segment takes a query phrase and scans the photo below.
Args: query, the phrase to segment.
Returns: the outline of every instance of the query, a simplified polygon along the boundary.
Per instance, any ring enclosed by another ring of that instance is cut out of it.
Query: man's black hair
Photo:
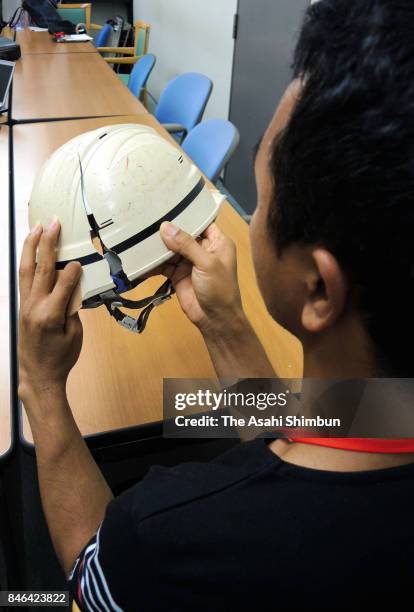
[[[307,11],[294,56],[294,76],[302,79],[303,88],[288,125],[275,141],[271,167],[274,178],[274,199],[269,214],[271,233],[279,254],[292,243],[321,244],[333,253],[347,272],[353,286],[360,289],[360,307],[366,318],[368,331],[376,347],[381,369],[391,376],[413,377],[414,314],[414,0],[322,0]]]

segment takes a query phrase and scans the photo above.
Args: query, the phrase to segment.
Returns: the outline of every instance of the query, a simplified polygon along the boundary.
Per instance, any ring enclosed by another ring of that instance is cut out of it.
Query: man
[[[71,262],[56,282],[54,264],[59,225],[55,220],[49,228],[36,227],[26,240],[20,270],[21,313],[19,347],[21,396],[29,417],[35,443],[43,508],[56,551],[68,578],[80,610],[199,610],[214,611],[276,608],[300,610],[376,609],[382,604],[399,611],[410,593],[414,572],[412,510],[414,502],[414,441],[374,441],[370,444],[330,441],[332,449],[313,439],[312,444],[283,440],[242,444],[212,463],[183,465],[173,469],[153,468],[145,480],[115,500],[79,434],[66,398],[65,381],[81,350],[82,332],[79,317],[66,318],[66,307],[80,274],[80,265]],[[260,145],[255,164],[259,203],[251,225],[251,242],[259,285],[271,315],[300,338],[304,348],[305,377],[360,378],[375,376],[411,376],[413,286],[414,170],[414,7],[410,0],[391,3],[385,0],[323,0],[308,10],[295,55],[293,83],[289,86]],[[235,246],[213,224],[200,244],[170,223],[160,228],[165,244],[182,258],[176,267],[167,265],[163,273],[172,277],[183,312],[200,329],[219,377],[273,377],[274,371],[244,313],[238,287]]]

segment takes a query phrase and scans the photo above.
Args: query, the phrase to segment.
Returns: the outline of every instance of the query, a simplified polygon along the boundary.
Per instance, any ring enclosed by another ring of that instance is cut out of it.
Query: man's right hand
[[[161,236],[168,249],[180,256],[167,263],[162,270],[163,274],[172,280],[178,299],[183,310],[192,323],[198,327],[203,334],[220,333],[234,322],[244,318],[237,276],[237,266],[236,249],[234,243],[220,231],[217,225],[213,224],[207,228],[201,237],[201,241],[197,241],[190,235],[170,223],[163,223],[161,227]]]
[[[25,241],[22,253],[19,273],[20,301],[19,332],[18,352],[19,356],[19,397],[28,405],[29,398],[49,389],[59,390],[64,395],[68,374],[78,359],[82,344],[82,326],[78,315],[67,317],[67,308],[72,294],[79,280],[81,273],[81,265],[77,262],[70,262],[60,274],[56,276],[56,251],[60,230],[59,222],[55,220],[46,231],[39,224],[34,228]],[[36,264],[36,254],[38,250],[38,260]]]

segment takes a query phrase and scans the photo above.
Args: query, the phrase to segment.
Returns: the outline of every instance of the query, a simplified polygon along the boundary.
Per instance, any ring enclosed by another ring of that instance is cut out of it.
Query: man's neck
[[[359,316],[351,313],[343,316],[335,326],[326,330],[320,334],[309,334],[301,338],[303,346],[304,358],[304,378],[324,379],[337,380],[370,378],[378,374],[378,367],[375,361],[371,340],[362,324]]]
[[[303,467],[320,470],[343,472],[354,472],[384,469],[414,463],[414,454],[392,454],[357,452],[346,450],[322,447],[321,446],[290,442],[286,440],[276,440],[269,445],[270,450],[287,463]]]

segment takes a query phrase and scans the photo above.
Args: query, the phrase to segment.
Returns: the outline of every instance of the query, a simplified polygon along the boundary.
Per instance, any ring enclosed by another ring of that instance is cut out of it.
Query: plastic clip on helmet
[[[82,266],[80,288],[82,308],[93,308],[104,305],[119,324],[131,331],[141,333],[144,329],[151,310],[171,297],[173,289],[169,280],[151,297],[138,301],[127,300],[120,295],[137,286],[145,275],[173,256],[163,243],[159,231],[162,221],[172,221],[194,237],[199,236],[216,217],[224,198],[219,192],[210,190],[197,167],[174,146],[149,127],[135,124],[104,127],[72,139],[56,151],[45,163],[35,179],[29,206],[29,227],[40,221],[46,227],[55,215],[60,220],[61,229],[56,268],[61,271],[69,261],[79,261]],[[121,306],[143,310],[137,320],[118,310]]]

